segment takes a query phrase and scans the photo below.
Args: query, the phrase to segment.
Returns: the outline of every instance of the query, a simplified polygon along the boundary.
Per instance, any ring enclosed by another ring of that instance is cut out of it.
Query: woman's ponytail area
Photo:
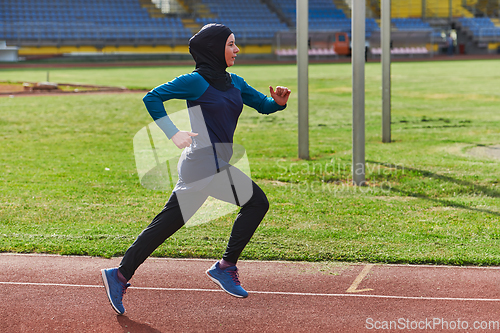
[[[291,92],[291,90],[286,87],[281,86],[277,86],[275,91],[273,87],[269,86],[271,96],[277,104],[281,106],[285,106],[287,102]]]

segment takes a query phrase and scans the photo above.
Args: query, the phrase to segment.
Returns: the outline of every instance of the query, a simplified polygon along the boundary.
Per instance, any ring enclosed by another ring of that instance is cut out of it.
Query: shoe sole
[[[111,305],[115,311],[116,312],[121,315],[125,313],[120,311],[115,307],[111,299],[109,287],[107,278],[106,274],[105,269],[102,269],[101,271],[101,275],[108,299]]]
[[[240,298],[245,298],[249,296],[244,296],[236,294],[233,293],[224,288],[222,284],[215,278],[210,275],[209,270],[208,270],[205,272],[208,277],[222,289],[227,293],[231,295],[232,296]]]

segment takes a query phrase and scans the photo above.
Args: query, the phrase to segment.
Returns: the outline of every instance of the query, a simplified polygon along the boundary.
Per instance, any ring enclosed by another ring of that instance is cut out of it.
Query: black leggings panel
[[[180,195],[190,197],[190,211],[181,208],[177,194],[173,192],[163,209],[141,233],[126,252],[120,264],[119,269],[123,276],[128,280],[133,276],[136,270],[151,254],[157,248],[167,239],[184,225],[187,221],[203,203],[209,195],[225,201],[225,195],[220,195],[220,191],[213,193],[213,189],[219,186],[215,181],[213,187],[210,183],[203,191]],[[269,209],[269,203],[266,196],[260,187],[252,181],[252,193],[250,199],[243,204],[235,220],[225,253],[223,254],[223,258],[229,262],[236,263],[241,253],[253,235],[255,231]],[[232,191],[229,188],[226,192]]]

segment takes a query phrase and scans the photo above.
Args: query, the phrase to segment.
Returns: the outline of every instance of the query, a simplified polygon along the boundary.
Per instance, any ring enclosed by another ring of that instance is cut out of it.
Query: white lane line
[[[303,296],[326,297],[348,297],[371,298],[391,299],[412,300],[460,301],[470,301],[493,302],[500,302],[500,299],[479,298],[445,297],[429,297],[407,296],[381,295],[353,294],[340,294],[318,293],[289,292],[271,291],[248,291],[249,293],[258,294],[284,295],[287,296]],[[0,281],[0,285],[12,285],[35,286],[64,287],[91,288],[103,288],[103,285],[81,285],[71,284],[49,283],[12,282],[4,282]],[[221,292],[224,290],[218,289],[207,289],[185,288],[171,288],[149,287],[130,287],[129,289],[145,290],[168,291],[200,292]]]
[[[90,288],[96,288],[105,287],[102,285],[80,285],[70,284],[50,283],[41,283],[21,282],[4,282],[0,281],[0,285],[16,285],[37,286],[54,286],[59,287],[57,286],[64,287],[71,287]]]

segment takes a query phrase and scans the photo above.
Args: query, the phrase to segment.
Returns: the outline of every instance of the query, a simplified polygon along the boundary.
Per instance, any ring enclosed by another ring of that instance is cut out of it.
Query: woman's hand
[[[289,96],[291,92],[287,87],[277,86],[275,92],[272,86],[269,86],[271,96],[277,104],[283,106],[287,103]]]
[[[176,146],[180,149],[186,148],[186,147],[190,146],[192,142],[192,138],[190,137],[196,136],[199,134],[185,131],[178,131],[171,139]]]

